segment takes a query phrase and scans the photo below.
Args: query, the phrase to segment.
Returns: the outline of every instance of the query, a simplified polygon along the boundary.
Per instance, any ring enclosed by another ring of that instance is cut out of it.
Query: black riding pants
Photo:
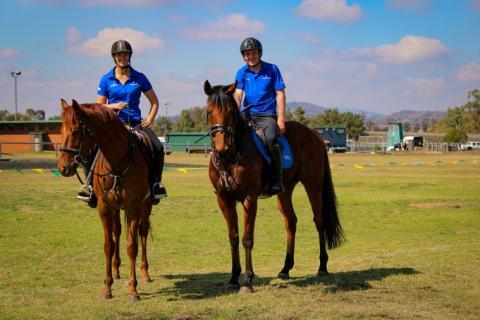
[[[272,150],[275,143],[276,136],[278,131],[277,120],[275,115],[259,115],[251,114],[246,116],[247,119],[253,122],[254,125],[263,129],[267,146],[270,151]]]

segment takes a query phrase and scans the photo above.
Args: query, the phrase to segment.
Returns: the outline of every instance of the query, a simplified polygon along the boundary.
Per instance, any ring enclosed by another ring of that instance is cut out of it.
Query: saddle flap
[[[277,139],[280,145],[282,156],[282,168],[287,169],[293,165],[294,161],[292,152],[287,139],[283,136],[278,136]],[[264,144],[258,136],[255,131],[252,131],[252,137],[259,152],[263,158],[264,158],[268,165],[271,165],[272,160],[271,159],[269,153],[266,148]]]

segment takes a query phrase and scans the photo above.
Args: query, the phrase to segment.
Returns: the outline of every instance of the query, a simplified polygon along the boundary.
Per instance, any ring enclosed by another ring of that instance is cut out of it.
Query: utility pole
[[[13,78],[14,78],[15,96],[15,112],[14,119],[16,122],[17,118],[17,78],[21,75],[21,71],[11,71],[10,73],[12,77]]]
[[[166,102],[164,103],[165,107],[165,139],[167,139],[168,127],[168,106],[171,104],[168,102]]]

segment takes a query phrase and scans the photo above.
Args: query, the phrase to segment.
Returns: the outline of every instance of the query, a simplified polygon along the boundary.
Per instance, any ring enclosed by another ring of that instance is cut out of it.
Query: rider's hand
[[[147,128],[148,128],[152,125],[153,121],[148,118],[145,120],[141,120],[141,126]]]
[[[284,120],[279,118],[277,121],[278,130],[278,134],[280,135],[284,135],[286,130],[285,127],[285,122]]]
[[[120,110],[127,106],[128,104],[125,102],[118,102],[120,103],[115,103],[110,105],[110,107],[114,110]]]

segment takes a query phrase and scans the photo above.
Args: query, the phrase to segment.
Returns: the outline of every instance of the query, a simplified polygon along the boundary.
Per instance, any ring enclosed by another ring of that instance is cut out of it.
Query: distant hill
[[[389,115],[378,115],[370,117],[367,117],[366,121],[370,120],[379,125],[383,125],[389,122],[400,122],[404,123],[408,122],[412,124],[420,124],[423,122],[431,123],[434,120],[438,120],[444,116],[445,112],[437,111],[424,111],[406,110],[402,110],[404,111],[395,112]]]
[[[345,112],[349,111],[353,113],[360,114],[364,113],[366,116],[366,121],[370,120],[379,125],[384,125],[390,122],[401,122],[403,123],[408,122],[412,124],[420,124],[425,121],[430,124],[434,120],[438,120],[444,116],[445,112],[437,111],[425,111],[405,110],[389,114],[385,114],[378,112],[370,112],[359,109],[346,107],[340,107],[338,111]],[[306,102],[293,101],[286,104],[292,113],[297,107],[302,107],[305,111],[307,116],[314,116],[322,113],[328,108],[314,104]]]
[[[286,107],[292,112],[296,109],[300,107],[304,109],[307,116],[314,116],[318,114],[323,113],[327,108],[321,106],[306,102],[302,102],[294,101],[292,102],[287,102]]]

